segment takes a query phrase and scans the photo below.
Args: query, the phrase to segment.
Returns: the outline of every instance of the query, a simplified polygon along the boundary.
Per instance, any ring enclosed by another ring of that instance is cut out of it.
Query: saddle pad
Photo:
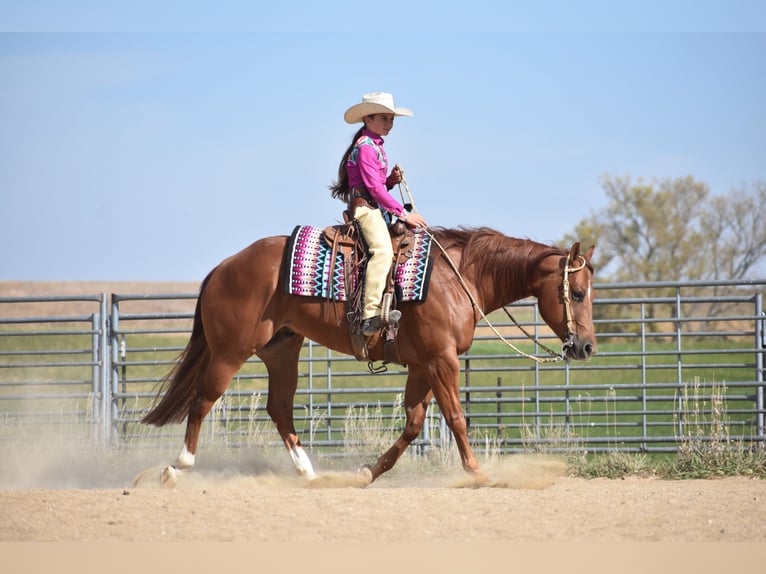
[[[289,238],[286,249],[285,282],[286,293],[294,295],[328,298],[339,301],[347,301],[347,294],[344,275],[342,254],[338,253],[332,262],[332,250],[323,239],[323,229],[311,226],[297,226]],[[432,263],[431,252],[431,237],[424,233],[416,233],[414,237],[413,246],[407,250],[408,258],[397,266],[395,273],[396,294],[399,301],[425,301]],[[355,284],[350,286],[352,290]]]

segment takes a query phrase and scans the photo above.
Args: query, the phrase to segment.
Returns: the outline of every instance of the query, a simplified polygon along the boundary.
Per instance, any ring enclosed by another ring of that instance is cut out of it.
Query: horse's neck
[[[472,283],[476,286],[479,303],[486,314],[511,303],[528,297],[532,294],[531,285],[535,275],[535,270],[528,260],[521,258],[510,258],[499,250],[496,257],[492,259],[485,259],[481,267],[473,270]],[[511,261],[511,266],[507,263]]]

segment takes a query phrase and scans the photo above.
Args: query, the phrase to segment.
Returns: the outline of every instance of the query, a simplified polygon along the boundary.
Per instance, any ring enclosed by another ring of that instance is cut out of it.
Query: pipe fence
[[[766,350],[766,321],[762,304],[765,279],[749,281],[682,282],[596,284],[594,309],[599,353],[587,363],[536,364],[504,346],[484,323],[478,326],[471,350],[460,357],[460,393],[474,447],[500,453],[535,450],[556,451],[578,448],[590,451],[675,452],[683,441],[730,440],[749,445],[764,441],[764,354]],[[196,294],[174,293],[0,298],[0,440],[67,440],[77,435],[104,447],[181,445],[184,424],[155,429],[138,423],[155,399],[163,378],[183,349],[190,334]],[[407,369],[392,364],[384,374],[371,374],[365,365],[307,340],[301,354],[294,416],[304,445],[335,455],[366,445],[387,445],[398,436],[404,423],[403,395]],[[246,362],[204,423],[202,441],[234,447],[280,444],[266,411],[268,378],[263,364],[254,357]],[[412,445],[416,453],[451,444],[450,433],[434,402],[420,438]],[[534,300],[525,300],[509,307],[521,325],[549,347],[559,344],[538,314]],[[488,317],[507,339],[526,353],[545,354],[498,312]]]

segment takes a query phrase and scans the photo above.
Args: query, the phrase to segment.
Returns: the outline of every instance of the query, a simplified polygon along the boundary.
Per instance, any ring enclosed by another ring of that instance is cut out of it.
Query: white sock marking
[[[185,444],[181,452],[178,456],[176,460],[175,466],[178,468],[183,469],[189,468],[193,466],[195,462],[195,455],[189,452]]]
[[[296,446],[289,450],[290,455],[298,473],[303,476],[311,480],[318,478],[315,472],[308,456],[303,448],[299,446]]]

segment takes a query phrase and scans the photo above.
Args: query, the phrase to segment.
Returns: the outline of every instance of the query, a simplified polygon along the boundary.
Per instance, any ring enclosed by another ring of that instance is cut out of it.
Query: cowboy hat
[[[363,95],[362,102],[352,106],[345,112],[344,117],[345,121],[350,124],[361,122],[365,116],[382,113],[387,114],[392,114],[396,116],[413,116],[413,112],[406,108],[396,108],[394,104],[393,95],[389,93],[379,92],[371,92]]]

